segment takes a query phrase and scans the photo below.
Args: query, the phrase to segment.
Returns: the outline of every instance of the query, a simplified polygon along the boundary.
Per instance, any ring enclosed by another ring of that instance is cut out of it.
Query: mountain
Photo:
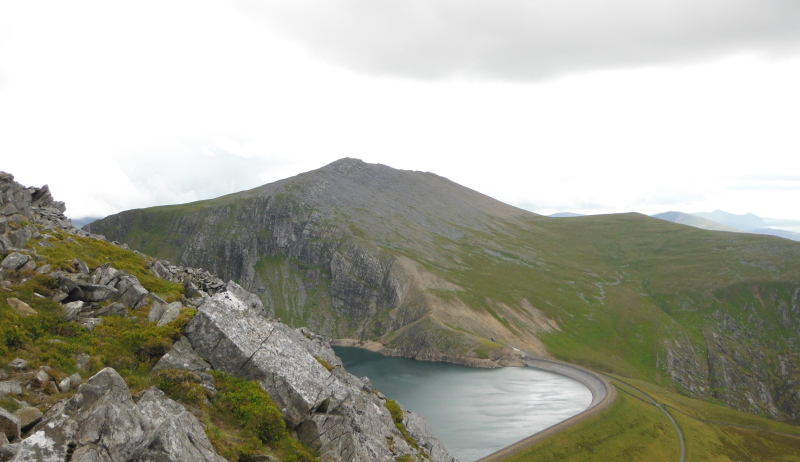
[[[325,335],[350,342],[367,343],[390,354],[479,365],[518,364],[518,358],[505,345],[654,383],[695,398],[716,400],[734,408],[786,420],[800,419],[800,365],[796,357],[800,344],[800,243],[761,235],[702,230],[636,214],[598,215],[569,220],[541,216],[507,205],[433,174],[399,170],[354,159],[343,159],[317,170],[247,191],[201,202],[127,211],[92,223],[86,228],[160,258],[213,271],[257,294],[268,312],[295,326],[308,326]]]
[[[710,213],[701,213],[691,214],[680,212],[669,212],[653,215],[653,217],[702,229],[735,232],[746,232],[765,235],[775,236],[800,242],[800,233],[790,231],[782,229],[767,227],[767,221],[779,223],[784,222],[794,224],[793,220],[785,220],[763,219],[752,213],[737,215],[717,210]]]
[[[569,212],[560,212],[553,214],[549,215],[549,217],[558,218],[565,218],[578,217],[585,216],[585,215]]]
[[[702,212],[694,213],[693,215],[733,227],[744,231],[751,232],[757,229],[767,227],[763,219],[755,214],[750,213],[739,215],[734,214],[720,210],[716,210],[712,212]]]
[[[659,214],[653,215],[653,217],[671,222],[708,230],[734,232],[745,232],[740,229],[707,219],[691,214],[674,211]]]
[[[101,218],[102,217],[82,217],[84,218],[76,219],[72,219],[72,222],[74,226],[80,228],[97,220]]]

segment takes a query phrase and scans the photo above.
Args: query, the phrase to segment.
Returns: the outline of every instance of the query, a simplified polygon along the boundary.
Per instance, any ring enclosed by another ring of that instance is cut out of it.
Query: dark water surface
[[[529,367],[516,368],[480,369],[443,363],[435,363],[388,357],[359,348],[335,347],[335,352],[342,360],[346,369],[355,376],[368,376],[374,387],[390,398],[400,402],[404,407],[425,417],[447,449],[463,462],[471,462],[575,415],[587,408],[591,401],[591,393],[584,385],[572,379],[553,373]]]

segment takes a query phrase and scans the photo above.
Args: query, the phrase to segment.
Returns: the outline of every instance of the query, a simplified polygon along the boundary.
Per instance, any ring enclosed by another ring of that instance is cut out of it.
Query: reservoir
[[[399,402],[406,408],[425,417],[449,452],[463,462],[472,462],[579,413],[588,407],[592,399],[591,392],[582,384],[572,379],[553,373],[529,367],[513,367],[493,369],[480,369],[444,363],[425,362],[385,356],[359,348],[333,347],[348,372],[360,377],[368,376],[374,387],[389,398]]]

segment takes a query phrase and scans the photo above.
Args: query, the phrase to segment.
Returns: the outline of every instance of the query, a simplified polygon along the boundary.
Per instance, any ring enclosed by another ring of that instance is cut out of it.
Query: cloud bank
[[[423,79],[470,78],[518,81],[533,80],[592,70],[694,61],[745,52],[779,54],[796,51],[800,44],[800,2],[793,0],[603,0],[389,0],[377,2],[373,0],[284,0],[268,2],[240,0],[238,5],[248,13],[258,13],[271,27],[304,44],[311,53],[330,62],[362,73]]]

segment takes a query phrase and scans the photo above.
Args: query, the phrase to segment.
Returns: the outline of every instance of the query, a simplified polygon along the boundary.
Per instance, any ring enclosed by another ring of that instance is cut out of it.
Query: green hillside
[[[204,202],[123,212],[91,224],[89,229],[159,257],[213,271],[259,294],[271,313],[295,325],[306,325],[333,337],[376,341],[404,356],[475,364],[512,363],[509,353],[489,338],[526,350],[660,385],[676,393],[776,419],[797,422],[800,417],[798,341],[800,321],[800,243],[764,236],[700,230],[636,214],[549,218],[522,211],[429,173],[402,171],[346,158],[322,169],[249,191]]]

